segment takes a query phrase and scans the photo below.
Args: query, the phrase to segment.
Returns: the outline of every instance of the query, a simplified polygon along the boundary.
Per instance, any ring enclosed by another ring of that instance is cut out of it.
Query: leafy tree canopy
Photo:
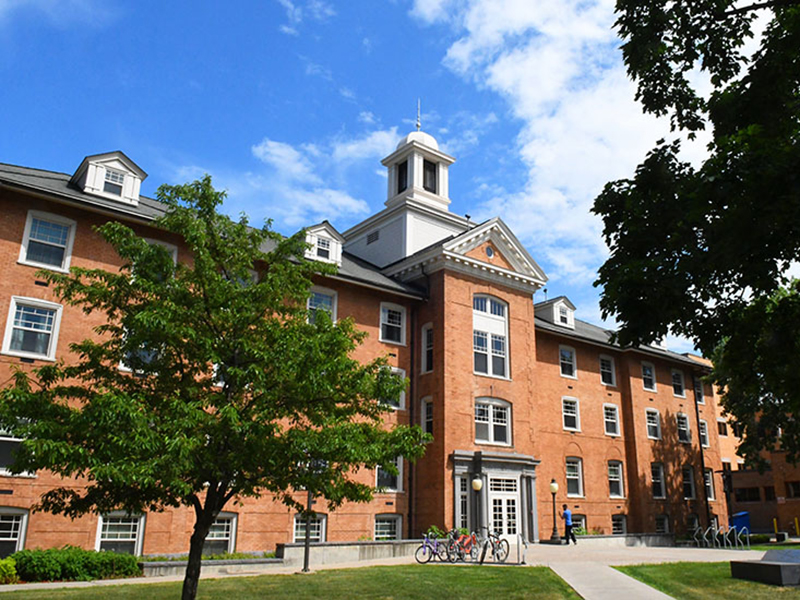
[[[800,369],[800,317],[797,311],[799,287],[786,273],[800,257],[800,6],[797,1],[773,0],[744,6],[729,0],[618,0],[616,25],[623,39],[623,56],[645,111],[670,117],[674,129],[690,136],[709,125],[712,136],[706,160],[697,168],[680,159],[680,141],[659,141],[631,178],[607,183],[592,209],[604,219],[604,235],[611,252],[595,284],[603,287],[601,306],[604,316],[615,316],[621,324],[617,338],[623,344],[647,343],[669,331],[690,338],[705,355],[715,359],[713,381],[726,387],[722,405],[747,437],[741,449],[750,459],[778,444],[794,458],[800,457],[800,429],[791,425],[786,416],[800,414],[800,387],[793,384]],[[742,56],[742,42],[750,35],[754,17],[760,14],[769,20],[754,56]],[[691,85],[691,71],[699,68],[709,75],[714,91],[705,99]],[[776,437],[781,422],[783,436]]]
[[[383,357],[363,365],[350,356],[365,336],[349,318],[334,322],[321,310],[309,324],[305,307],[313,274],[333,272],[333,267],[304,259],[305,233],[285,239],[268,229],[252,229],[243,217],[236,223],[217,211],[225,194],[214,190],[209,176],[192,184],[160,187],[157,197],[170,208],[155,226],[182,237],[191,257],[176,264],[166,248],[147,242],[121,223],[108,223],[97,229],[124,260],[120,272],[74,268],[69,275],[41,271],[64,301],[103,318],[93,337],[71,345],[75,359],[16,373],[13,385],[0,392],[2,418],[23,441],[13,468],[18,472],[46,469],[65,477],[78,477],[85,486],[76,488],[70,481],[42,495],[40,508],[70,516],[121,509],[134,513],[184,505],[192,507],[196,517],[183,598],[195,597],[203,542],[216,516],[230,500],[269,492],[301,511],[292,494],[302,488],[325,498],[331,510],[345,501],[368,501],[374,489],[353,477],[359,468],[396,470],[393,463],[398,454],[412,460],[422,455],[426,437],[419,427],[387,427],[382,420],[387,407],[376,399],[398,397],[406,382],[391,374]]]

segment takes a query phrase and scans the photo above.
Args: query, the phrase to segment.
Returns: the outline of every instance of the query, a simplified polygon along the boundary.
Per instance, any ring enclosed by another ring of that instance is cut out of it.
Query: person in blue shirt
[[[564,521],[565,525],[565,538],[568,546],[571,539],[575,545],[577,545],[577,541],[573,529],[572,514],[567,505],[562,505],[562,510],[561,517]]]

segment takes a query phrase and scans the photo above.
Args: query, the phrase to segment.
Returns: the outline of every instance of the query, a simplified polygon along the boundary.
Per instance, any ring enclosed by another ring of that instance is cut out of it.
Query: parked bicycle
[[[481,542],[481,561],[485,556],[486,552],[490,550],[493,561],[503,563],[508,557],[510,548],[508,540],[502,538],[495,532],[490,531],[489,528],[484,526],[480,530],[486,530],[487,534],[485,539]]]
[[[437,558],[441,561],[445,562],[449,560],[449,544],[448,540],[443,540],[433,536],[430,530],[425,533],[423,541],[419,547],[415,550],[415,559],[418,563],[423,564]]]
[[[471,560],[477,560],[479,551],[478,535],[474,532],[466,534],[459,534],[458,530],[453,529],[449,533],[450,542],[448,546],[449,554],[449,558],[451,562],[455,562],[459,560],[465,561],[469,558]]]

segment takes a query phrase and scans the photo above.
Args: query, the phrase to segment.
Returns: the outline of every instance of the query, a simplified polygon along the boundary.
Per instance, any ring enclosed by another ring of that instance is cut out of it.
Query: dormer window
[[[103,191],[118,196],[122,196],[123,186],[125,177],[124,173],[112,169],[106,168]]]
[[[561,324],[568,325],[569,323],[568,311],[567,307],[561,305],[559,308],[559,321]]]
[[[555,305],[555,311],[554,320],[557,325],[572,329],[574,328],[574,310],[570,305],[564,302],[561,302]]]
[[[322,258],[326,260],[330,259],[330,250],[331,244],[330,240],[326,238],[318,237],[317,240],[316,251],[317,257]]]
[[[437,193],[437,164],[428,160],[424,160],[423,165],[423,187],[425,190],[433,193]]]
[[[332,263],[340,265],[342,257],[342,245],[343,239],[333,227],[326,221],[320,224],[312,227],[307,230],[306,240],[308,247],[304,255],[308,259]]]

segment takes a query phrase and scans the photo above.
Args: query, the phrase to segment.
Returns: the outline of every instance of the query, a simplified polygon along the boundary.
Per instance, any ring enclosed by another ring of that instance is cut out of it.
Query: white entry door
[[[489,481],[489,487],[490,529],[502,537],[515,537],[518,532],[520,499],[518,482],[516,479],[496,478],[491,477]]]

